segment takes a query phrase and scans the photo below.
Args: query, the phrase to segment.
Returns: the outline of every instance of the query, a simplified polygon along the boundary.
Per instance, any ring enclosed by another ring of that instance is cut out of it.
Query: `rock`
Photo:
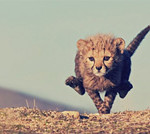
[[[80,113],[77,111],[64,111],[61,113],[65,116],[70,116],[75,118],[79,118],[80,117]]]

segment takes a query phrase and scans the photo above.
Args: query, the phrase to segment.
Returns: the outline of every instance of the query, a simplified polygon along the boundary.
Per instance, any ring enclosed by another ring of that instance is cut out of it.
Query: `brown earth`
[[[29,109],[25,107],[21,107],[19,108],[1,108],[0,111],[0,134],[52,134],[50,133],[59,134],[72,134],[77,133],[75,134],[81,133],[92,134],[90,133],[97,134],[122,134],[126,133],[131,134],[129,133],[135,134],[139,133],[140,134],[149,134],[150,132],[150,110],[138,111],[128,111],[116,113],[99,115],[97,114],[79,114],[79,112],[75,112],[71,111],[67,112],[50,111],[46,111],[35,109]]]

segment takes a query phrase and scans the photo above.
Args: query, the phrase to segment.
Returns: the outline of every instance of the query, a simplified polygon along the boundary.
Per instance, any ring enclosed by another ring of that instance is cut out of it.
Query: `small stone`
[[[64,111],[61,113],[65,116],[70,116],[75,118],[79,118],[80,117],[80,113],[77,111]]]
[[[92,115],[96,116],[99,116],[99,113],[95,113]]]

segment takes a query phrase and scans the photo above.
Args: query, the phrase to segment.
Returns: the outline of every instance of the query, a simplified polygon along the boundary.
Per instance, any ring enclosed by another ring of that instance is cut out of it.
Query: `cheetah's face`
[[[81,51],[84,58],[84,64],[86,71],[88,71],[90,73],[94,74],[94,75],[99,77],[103,76],[108,73],[115,68],[115,67],[120,60],[119,60],[121,57],[121,53],[122,55],[124,47],[124,43],[123,39],[119,38],[110,40],[106,41],[103,41],[103,39],[99,40],[93,40],[87,41],[83,40],[79,40],[78,44],[78,49],[80,48]],[[83,47],[81,44],[84,44]],[[81,45],[82,46],[82,50],[81,47]]]
[[[95,51],[87,53],[87,55],[85,61],[85,65],[87,69],[91,71],[94,75],[99,76],[99,77],[104,75],[110,71],[113,67],[114,59],[114,54],[112,54],[108,51],[100,50],[102,51],[98,52],[95,49]]]

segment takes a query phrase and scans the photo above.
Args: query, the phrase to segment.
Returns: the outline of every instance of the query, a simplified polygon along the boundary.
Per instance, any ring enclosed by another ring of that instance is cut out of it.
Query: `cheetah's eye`
[[[109,56],[105,56],[104,59],[104,61],[107,61],[111,58]]]
[[[90,62],[91,61],[94,61],[94,57],[89,57]]]

